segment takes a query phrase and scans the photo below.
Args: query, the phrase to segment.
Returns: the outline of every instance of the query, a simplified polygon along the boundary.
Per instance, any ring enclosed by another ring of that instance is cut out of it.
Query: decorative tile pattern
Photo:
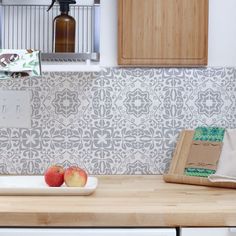
[[[44,73],[43,77],[5,80],[0,82],[0,90],[30,90],[32,94],[32,129],[14,129],[4,128],[0,129],[0,174],[42,174],[49,165],[57,163],[66,167],[70,165],[78,165],[84,168],[91,174],[161,174],[168,169],[179,132],[185,128],[194,128],[202,125],[236,128],[236,68],[160,69],[136,69],[106,68],[98,73]]]
[[[144,114],[148,114],[149,113],[149,109],[152,103],[152,102],[149,98],[149,94],[148,92],[144,92],[139,89],[134,90],[136,91],[129,92],[127,93],[126,98],[124,102],[124,106],[125,104],[127,114],[132,114],[136,117],[139,117]]]
[[[206,91],[199,92],[198,97],[197,101],[196,99],[196,104],[198,108],[198,112],[199,114],[203,114],[209,117],[212,115],[219,114],[221,113],[221,109],[224,103],[222,99],[221,98],[221,94],[218,90],[218,92],[213,92],[215,91],[211,89],[207,89]]]
[[[78,96],[77,92],[74,92],[67,89],[64,90],[60,92],[56,92],[55,97],[52,103],[55,109],[55,113],[58,114],[60,114],[67,118],[68,117],[73,114],[77,114],[78,112],[78,108],[80,105],[81,104],[79,99]]]

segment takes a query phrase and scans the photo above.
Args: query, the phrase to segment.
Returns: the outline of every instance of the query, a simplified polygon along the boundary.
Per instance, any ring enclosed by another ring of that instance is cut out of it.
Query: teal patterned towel
[[[198,168],[185,168],[185,170],[184,174],[188,176],[203,177],[208,177],[210,175],[215,174],[215,172],[217,171],[213,170]]]
[[[195,129],[195,131],[193,139],[195,141],[203,141],[218,142],[222,142],[224,137],[225,130],[224,128],[212,127],[199,127]]]
[[[195,129],[193,140],[196,141],[202,141],[219,142],[223,142],[225,130],[224,128],[214,127],[199,127]],[[205,177],[207,177],[212,174],[215,174],[216,171],[214,170],[205,169],[201,168],[185,168],[184,174],[188,176]]]

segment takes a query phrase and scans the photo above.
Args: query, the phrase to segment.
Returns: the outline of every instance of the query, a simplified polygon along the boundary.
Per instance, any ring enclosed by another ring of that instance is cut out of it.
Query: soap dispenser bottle
[[[53,51],[57,53],[74,53],[75,51],[75,37],[76,23],[75,19],[71,16],[69,14],[70,8],[70,4],[76,4],[76,0],[58,0],[58,2],[60,6],[60,10],[61,14],[54,18],[53,23],[53,43],[54,47]],[[53,0],[52,3],[48,9],[48,11],[53,7],[56,1],[57,0]]]

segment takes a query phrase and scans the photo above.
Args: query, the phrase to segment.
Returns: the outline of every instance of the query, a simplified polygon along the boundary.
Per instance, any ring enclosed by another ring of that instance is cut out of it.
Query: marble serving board
[[[45,183],[44,178],[43,176],[0,176],[0,195],[55,195],[53,196],[62,195],[62,196],[69,195],[84,196],[92,194],[96,189],[98,184],[98,181],[96,177],[88,177],[87,183],[86,183],[85,187],[68,187],[64,185],[60,187],[50,187]]]

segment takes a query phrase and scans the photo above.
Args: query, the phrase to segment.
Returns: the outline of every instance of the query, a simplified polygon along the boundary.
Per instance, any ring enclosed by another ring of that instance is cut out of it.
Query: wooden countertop
[[[197,226],[236,226],[236,190],[186,185],[164,183],[161,176],[100,176],[99,179],[99,187],[93,195],[85,197],[63,197],[5,196],[0,196],[0,226],[40,226],[101,227],[111,226],[116,227],[143,227],[148,226],[152,227]]]

